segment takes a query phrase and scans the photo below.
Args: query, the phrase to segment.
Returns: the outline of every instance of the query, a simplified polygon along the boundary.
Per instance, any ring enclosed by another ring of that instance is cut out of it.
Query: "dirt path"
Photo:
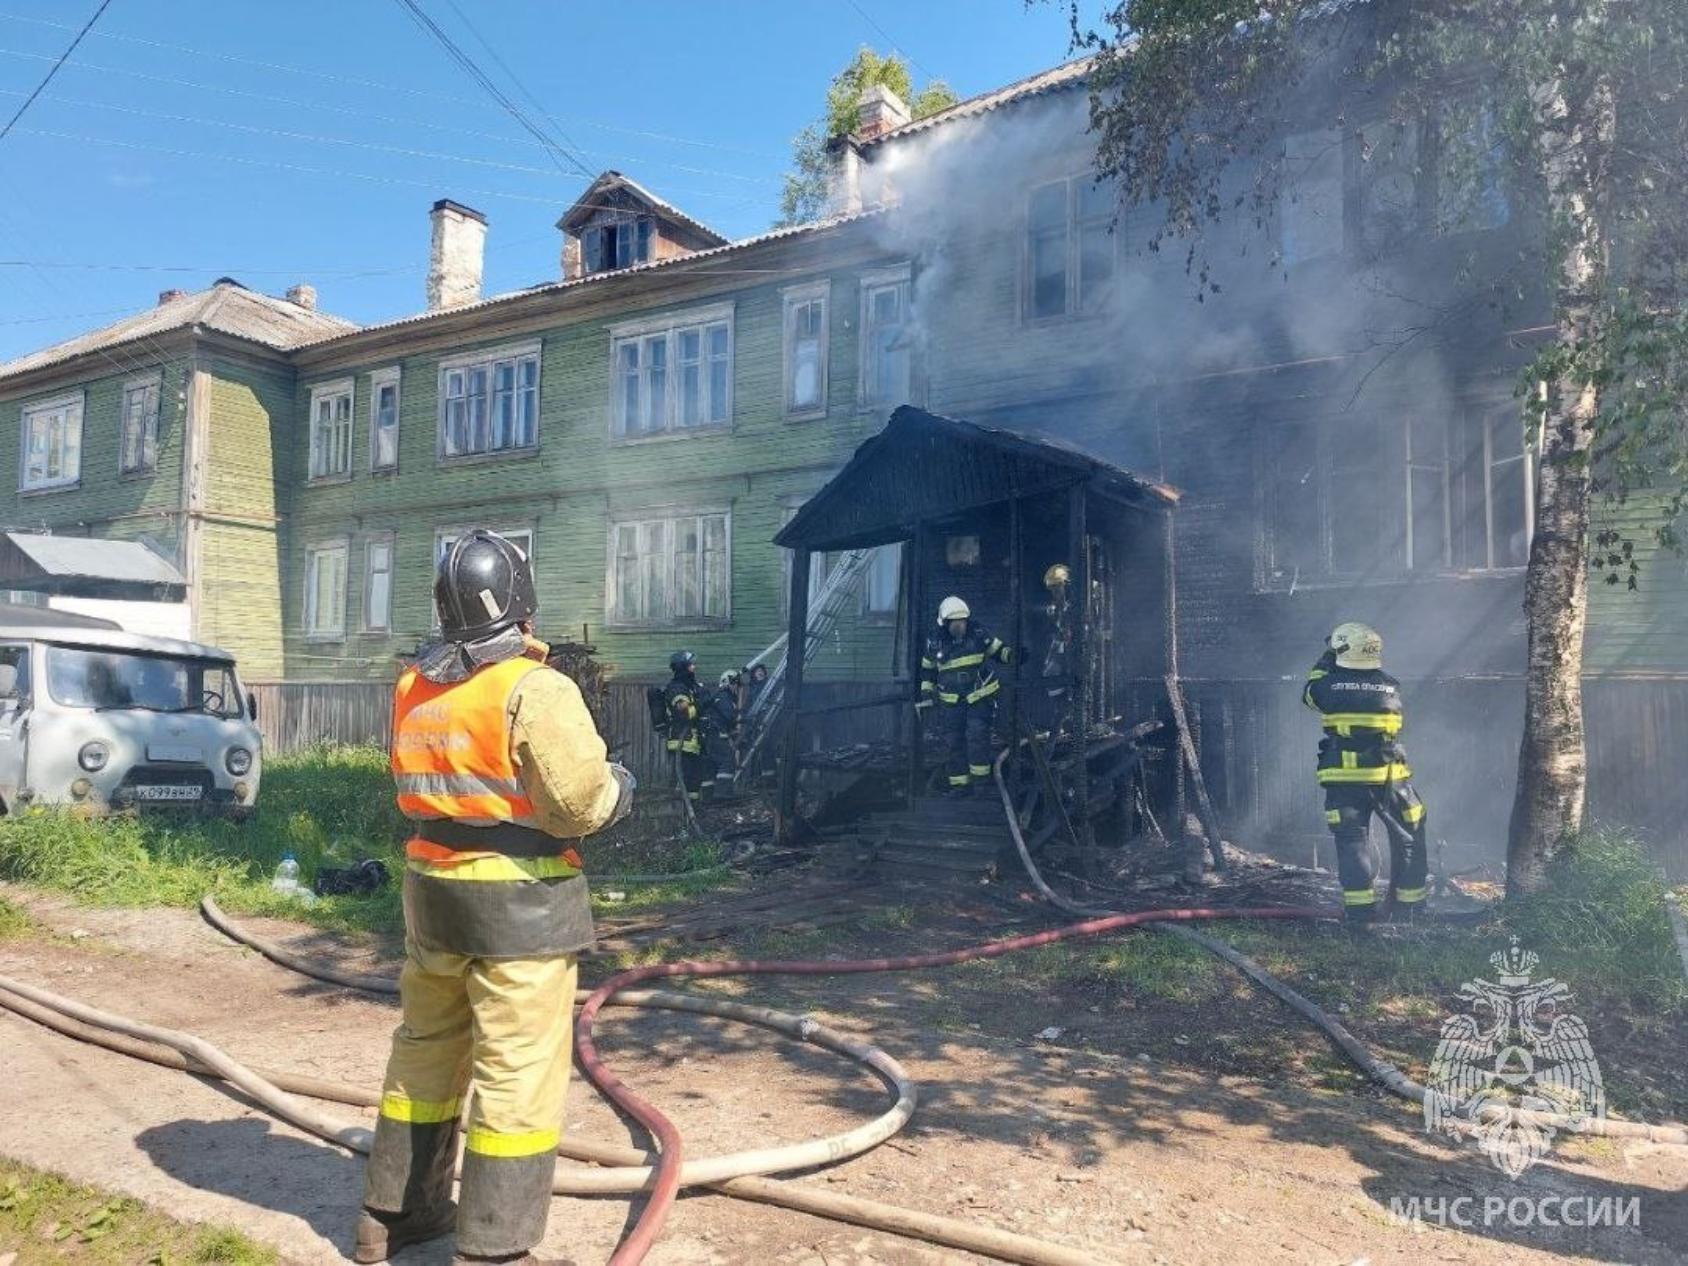
[[[801,1182],[1022,1231],[1128,1263],[1357,1262],[1683,1261],[1688,1255],[1688,1152],[1666,1148],[1566,1145],[1515,1183],[1495,1173],[1482,1158],[1426,1138],[1410,1111],[1376,1096],[1320,1093],[1246,1077],[1210,1078],[1148,1058],[1051,1049],[922,1027],[922,999],[942,1001],[939,976],[779,990],[776,1005],[806,993],[839,1028],[872,1037],[905,1062],[922,1087],[913,1128],[866,1157]],[[181,1218],[231,1221],[298,1262],[338,1262],[356,1212],[361,1162],[273,1122],[215,1085],[68,1041],[0,1012],[0,1153],[144,1199]],[[85,911],[31,895],[26,904],[57,937],[0,943],[0,972],[212,1039],[238,1058],[365,1084],[377,1081],[395,1012],[391,1004],[305,981],[235,947],[184,911]],[[601,1044],[623,1076],[675,1115],[696,1155],[835,1129],[881,1104],[878,1084],[829,1058],[737,1027],[655,1013],[619,1012],[605,1022]],[[706,1195],[682,1200],[652,1263],[932,1263],[973,1259],[790,1213]],[[1483,1197],[1641,1200],[1639,1229],[1415,1229],[1390,1222],[1391,1198]],[[601,1262],[630,1217],[625,1200],[556,1200],[547,1249]],[[569,1090],[568,1129],[622,1143],[630,1136],[578,1077]],[[365,961],[334,938],[273,922],[266,929],[322,955]],[[1236,1030],[1280,1021],[1269,1000],[1239,1005]],[[405,1255],[413,1263],[444,1262],[445,1247]]]

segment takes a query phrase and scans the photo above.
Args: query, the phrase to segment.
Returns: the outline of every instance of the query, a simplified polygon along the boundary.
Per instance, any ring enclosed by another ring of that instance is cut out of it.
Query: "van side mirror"
[[[255,692],[248,691],[247,702],[248,715],[253,722],[257,722],[259,713],[257,698]]]

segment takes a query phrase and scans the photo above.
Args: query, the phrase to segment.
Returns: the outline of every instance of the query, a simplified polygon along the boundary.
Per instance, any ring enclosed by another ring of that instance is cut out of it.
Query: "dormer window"
[[[619,172],[606,171],[594,181],[556,224],[563,233],[562,267],[565,279],[571,280],[723,246],[727,239]]]
[[[622,219],[591,227],[583,234],[584,271],[589,274],[621,268],[648,261],[652,256],[656,227],[653,218],[642,216],[635,219]]]

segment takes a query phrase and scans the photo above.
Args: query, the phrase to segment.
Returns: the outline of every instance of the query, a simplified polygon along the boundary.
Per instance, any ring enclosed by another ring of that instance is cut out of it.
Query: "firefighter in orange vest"
[[[595,938],[578,840],[613,823],[630,808],[633,776],[610,762],[575,682],[544,665],[545,646],[531,636],[536,599],[529,561],[513,543],[479,529],[456,540],[441,562],[434,590],[443,639],[423,648],[396,686],[391,757],[401,811],[413,822],[404,886],[407,959],[399,982],[404,1017],[393,1038],[353,1254],[358,1263],[382,1262],[403,1247],[455,1231],[455,1263],[536,1263],[531,1251],[544,1235],[564,1111],[578,954]],[[459,1207],[450,1200],[460,1116],[468,1092]]]

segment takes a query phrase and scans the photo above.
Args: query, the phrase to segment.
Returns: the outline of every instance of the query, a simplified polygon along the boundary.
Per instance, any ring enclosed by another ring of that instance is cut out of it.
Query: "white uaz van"
[[[194,807],[244,818],[255,805],[261,770],[261,739],[256,723],[256,704],[240,684],[232,654],[206,645],[126,632],[112,622],[49,609],[0,604],[0,809],[10,814],[34,804],[81,805],[97,812],[148,806]]]

